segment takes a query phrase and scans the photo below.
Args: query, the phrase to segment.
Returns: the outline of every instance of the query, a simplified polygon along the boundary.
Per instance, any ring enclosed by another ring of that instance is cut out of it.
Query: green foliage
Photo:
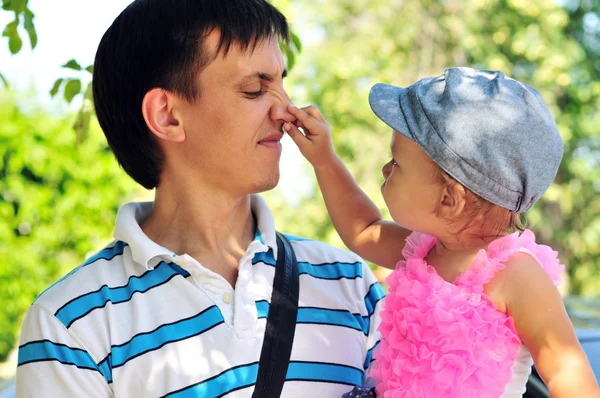
[[[51,283],[83,261],[86,255],[99,249],[110,240],[117,208],[135,191],[135,184],[120,170],[97,125],[93,123],[89,139],[77,146],[70,121],[54,117],[38,109],[29,109],[26,114],[15,104],[15,100],[5,92],[0,97],[0,208],[0,301],[2,308],[0,312],[0,361],[4,360],[9,350],[14,346],[16,335],[24,312],[38,294]]]
[[[58,78],[54,83],[49,93],[51,97],[55,97],[62,88],[63,92],[63,97],[66,102],[70,103],[79,95],[83,94],[82,102],[73,126],[76,136],[76,141],[78,144],[84,141],[89,134],[90,122],[94,114],[90,75],[93,73],[93,64],[83,68],[75,59],[71,59],[61,67],[75,71],[80,72],[80,78]],[[86,89],[82,90],[84,84],[86,84]]]
[[[378,189],[382,180],[380,168],[388,159],[391,130],[376,118],[368,106],[367,98],[370,87],[377,81],[407,86],[425,75],[440,75],[445,67],[464,65],[487,69],[498,69],[537,88],[552,111],[565,143],[565,156],[556,180],[542,200],[527,214],[530,224],[542,241],[557,249],[569,272],[571,294],[596,295],[600,293],[600,138],[598,131],[600,96],[600,25],[598,21],[599,1],[573,1],[561,9],[553,0],[463,0],[433,1],[346,0],[328,1],[297,0],[293,14],[302,15],[304,24],[314,32],[321,33],[324,39],[309,47],[305,42],[304,56],[295,72],[303,71],[304,75],[297,85],[303,88],[307,101],[318,106],[331,124],[336,148],[361,186],[386,211]],[[297,222],[297,209],[278,208],[282,216],[278,220],[308,231],[308,235],[335,243],[339,243],[317,193],[298,205],[306,219]]]
[[[28,0],[2,0],[2,10],[12,13],[14,17],[13,21],[12,21],[5,26],[3,31],[2,36],[8,38],[8,47],[12,54],[18,53],[22,48],[23,42],[19,29],[20,25],[28,35],[32,50],[37,45],[37,33],[33,22],[34,16],[33,12],[28,7]]]

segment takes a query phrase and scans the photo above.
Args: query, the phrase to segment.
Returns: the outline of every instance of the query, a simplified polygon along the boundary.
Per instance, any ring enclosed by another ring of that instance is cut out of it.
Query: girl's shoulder
[[[526,262],[540,267],[548,275],[555,285],[560,284],[565,267],[559,262],[558,253],[548,246],[536,243],[534,233],[528,229],[521,233],[517,232],[504,236],[493,241],[488,245],[488,249],[480,251],[472,265],[459,279],[460,284],[470,286],[478,290],[492,281],[492,279],[506,277],[508,272],[501,272],[510,264],[512,269],[518,263]]]
[[[501,312],[505,312],[506,306],[505,295],[506,287],[518,280],[519,283],[533,283],[541,278],[549,279],[555,285],[560,285],[564,269],[558,258],[558,253],[548,246],[536,243],[535,235],[531,230],[526,230],[521,233],[517,232],[497,239],[489,244],[487,250],[481,250],[470,268],[458,278],[457,284],[465,287],[478,294],[483,293],[489,296]]]
[[[497,239],[490,244],[486,253],[490,266],[499,270],[503,269],[508,266],[511,268],[518,268],[539,266],[545,272],[555,285],[560,285],[564,271],[564,265],[559,262],[558,253],[549,246],[537,243],[535,235],[532,231],[527,229],[521,233],[517,232]]]

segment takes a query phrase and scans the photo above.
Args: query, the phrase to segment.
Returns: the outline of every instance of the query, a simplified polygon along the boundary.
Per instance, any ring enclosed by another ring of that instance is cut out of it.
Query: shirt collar
[[[255,240],[258,240],[273,251],[274,258],[277,258],[277,250],[276,235],[273,215],[266,202],[260,195],[251,195],[251,209],[256,221],[257,227],[255,236]]]
[[[128,244],[131,250],[133,260],[137,263],[143,265],[148,269],[152,269],[162,261],[169,261],[174,256],[173,252],[149,239],[142,230],[139,224],[144,221],[152,209],[153,202],[131,202],[124,205],[119,209],[116,220],[114,234],[114,238]],[[255,233],[255,240],[265,246],[265,251],[269,249],[273,250],[274,258],[277,258],[277,253],[276,236],[273,216],[265,200],[260,195],[251,195],[251,210],[254,215],[257,226]]]

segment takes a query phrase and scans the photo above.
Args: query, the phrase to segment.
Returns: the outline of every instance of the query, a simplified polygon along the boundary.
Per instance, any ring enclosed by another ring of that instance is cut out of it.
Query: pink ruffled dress
[[[414,233],[408,238],[403,253],[405,260],[399,262],[396,269],[387,279],[390,289],[383,306],[379,330],[382,336],[381,343],[375,354],[371,375],[377,382],[378,397],[413,398],[463,397],[481,398],[502,396],[512,377],[511,369],[522,344],[511,317],[497,310],[490,298],[484,294],[483,288],[512,254],[525,251],[536,259],[557,285],[564,269],[557,259],[557,253],[547,246],[536,244],[533,232],[526,230],[522,234],[516,233],[499,238],[490,244],[487,251],[481,249],[472,265],[451,284],[445,281],[424,259],[429,251],[435,246],[437,239],[430,235]]]

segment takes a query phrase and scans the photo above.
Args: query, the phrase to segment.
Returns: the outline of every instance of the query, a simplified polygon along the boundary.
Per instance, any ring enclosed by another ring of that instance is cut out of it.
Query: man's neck
[[[237,277],[239,261],[254,238],[256,223],[251,210],[251,199],[249,195],[235,199],[223,192],[190,190],[184,192],[157,188],[153,209],[148,217],[141,225],[142,230],[153,241],[179,255],[186,254],[194,258],[205,267],[221,275],[234,287]]]

